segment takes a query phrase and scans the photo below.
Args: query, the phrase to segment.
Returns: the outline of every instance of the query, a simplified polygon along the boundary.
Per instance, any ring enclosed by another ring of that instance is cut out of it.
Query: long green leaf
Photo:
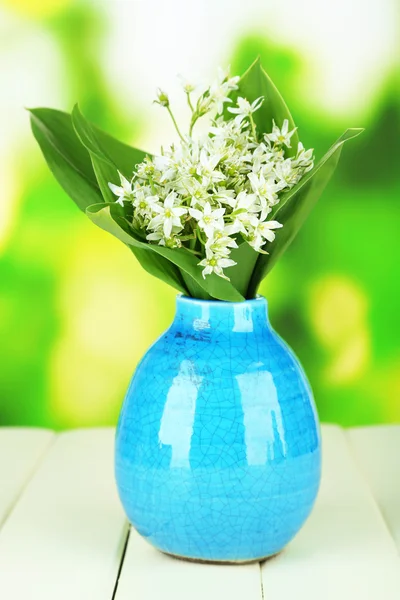
[[[189,295],[189,291],[180,271],[172,265],[170,261],[154,254],[145,249],[130,245],[129,247],[141,266],[145,270],[151,275],[161,280],[185,295]]]
[[[140,150],[123,143],[96,127],[85,118],[79,109],[78,105],[75,105],[72,112],[72,122],[76,132],[82,143],[93,157],[94,156],[103,161],[106,160],[116,167],[127,179],[131,178],[135,166],[144,160],[146,153]]]
[[[252,102],[261,96],[265,97],[263,103],[259,109],[254,114],[254,119],[258,133],[268,133],[272,131],[273,120],[280,128],[284,120],[288,118],[290,130],[295,127],[293,119],[288,108],[279,92],[261,65],[259,57],[241,77],[237,89],[230,95],[234,103],[239,95]],[[296,155],[299,139],[296,130],[291,139],[291,148],[287,149],[286,154],[290,156]],[[225,112],[226,115],[232,116],[229,112]],[[230,106],[233,104],[228,104],[226,110]]]
[[[277,231],[275,241],[267,245],[268,255],[260,254],[251,279],[248,292],[248,297],[253,297],[262,281],[295,237],[311,210],[318,200],[333,174],[338,162],[343,145],[347,141],[359,135],[364,129],[348,129],[335,143],[312,171],[306,174],[299,183],[286,193],[269,217],[278,221],[284,226]]]
[[[145,156],[143,152],[122,143],[101,131],[88,121],[80,111],[77,104],[72,111],[72,121],[76,134],[89,153],[96,178],[104,199],[107,202],[112,202],[116,199],[109,187],[108,182],[119,184],[119,178],[118,171],[128,178],[132,176],[133,169],[137,163],[142,161]]]
[[[241,295],[247,298],[247,292],[254,268],[258,259],[259,255],[248,243],[243,241],[243,242],[239,244],[239,247],[231,251],[230,258],[236,262],[236,265],[227,269],[226,273],[229,277],[232,285],[239,291]]]
[[[120,141],[93,125],[92,124],[93,129],[96,134],[100,146],[107,154],[113,163],[117,166],[119,171],[128,179],[132,178],[132,173],[136,165],[142,162],[146,156],[150,156],[150,154],[134,147],[128,145]]]
[[[239,302],[245,299],[234,287],[230,282],[219,277],[213,274],[204,279],[201,274],[201,269],[198,265],[199,259],[184,248],[177,249],[173,249],[157,245],[145,243],[137,238],[133,232],[129,232],[122,222],[114,212],[113,205],[104,205],[101,204],[87,208],[86,213],[91,220],[101,228],[110,233],[128,245],[154,253],[168,260],[185,273],[185,281],[190,277],[205,293],[203,297],[207,298],[210,297],[226,301],[232,301]]]
[[[44,157],[50,169],[61,186],[83,212],[88,206],[94,203],[101,202],[102,198],[90,158],[89,154],[78,138],[72,125],[71,116],[66,113],[52,109],[39,108],[30,110],[32,131],[42,151]]]
[[[181,275],[184,282],[189,292],[189,296],[194,298],[208,300],[213,299],[197,282],[193,277],[187,274],[184,270],[180,270]]]

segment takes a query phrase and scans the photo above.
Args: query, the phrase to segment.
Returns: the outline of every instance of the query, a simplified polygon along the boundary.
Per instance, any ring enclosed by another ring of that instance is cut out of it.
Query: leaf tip
[[[78,103],[76,102],[73,106],[71,113],[71,115],[76,115],[80,116],[82,114]]]
[[[342,141],[344,142],[348,140],[353,139],[358,136],[365,131],[365,128],[348,128],[344,133],[342,137]]]

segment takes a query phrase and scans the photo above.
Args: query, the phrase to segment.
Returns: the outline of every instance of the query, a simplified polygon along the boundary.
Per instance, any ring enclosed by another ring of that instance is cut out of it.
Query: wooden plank
[[[265,599],[279,596],[280,600],[292,599],[303,600],[326,600],[349,599],[375,600],[380,597],[389,600],[398,600],[400,596],[400,565],[395,546],[376,504],[353,458],[344,432],[336,426],[325,426],[323,430],[323,475],[321,489],[314,511],[302,530],[282,554],[262,565],[262,576]]]
[[[384,425],[380,426],[356,428],[348,430],[347,434],[354,452],[355,457],[366,478],[392,536],[400,553],[400,425]]]
[[[32,475],[35,469],[54,439],[54,433],[48,430],[41,429],[25,428],[5,427],[0,429],[0,526],[4,522],[24,487]]]
[[[4,526],[0,534],[0,597],[9,600],[20,600],[24,598],[31,600],[111,600],[127,532],[126,521],[116,493],[113,474],[113,445],[114,431],[109,429],[75,431],[59,435]]]
[[[258,563],[238,566],[220,566],[205,564],[198,564],[177,559],[167,556],[156,550],[145,541],[136,531],[132,529],[130,535],[125,557],[116,593],[115,600],[190,600],[261,600],[262,596],[260,576],[260,568]]]

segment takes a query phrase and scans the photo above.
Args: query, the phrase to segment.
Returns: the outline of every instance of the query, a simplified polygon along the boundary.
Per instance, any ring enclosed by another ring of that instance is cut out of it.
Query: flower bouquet
[[[320,481],[321,454],[319,424],[311,390],[298,360],[269,324],[266,299],[256,295],[259,285],[294,238],[335,170],[344,142],[358,135],[361,129],[348,129],[315,167],[313,150],[303,148],[288,108],[257,60],[242,77],[231,77],[228,71],[220,71],[214,84],[198,91],[186,80],[183,85],[191,115],[187,131],[180,129],[167,95],[159,89],[156,102],[170,114],[179,141],[154,156],[120,142],[87,121],[76,106],[71,115],[44,108],[31,110],[32,129],[51,170],[66,192],[94,223],[119,239],[131,250],[146,271],[178,289],[176,316],[171,326],[149,349],[136,369],[122,408],[116,435],[115,470],[119,495],[130,522],[149,542],[164,552],[191,560],[239,563],[263,559],[279,552],[299,530],[312,508]],[[210,118],[208,130],[197,137],[195,124],[206,115]]]
[[[51,170],[64,189],[93,222],[115,236],[128,246],[146,271],[164,281],[187,296],[236,302],[255,297],[260,284],[293,239],[326,186],[338,162],[343,144],[360,133],[361,129],[347,129],[315,167],[313,151],[304,149],[285,103],[257,60],[240,79],[221,70],[216,81],[193,100],[194,86],[184,81],[184,89],[191,112],[188,133],[182,133],[173,114],[168,96],[160,90],[156,102],[167,110],[179,135],[179,142],[153,156],[118,141],[88,122],[76,106],[70,115],[55,110],[40,108],[31,110],[32,129]],[[211,116],[210,128],[198,138],[194,134],[197,121],[206,115]]]

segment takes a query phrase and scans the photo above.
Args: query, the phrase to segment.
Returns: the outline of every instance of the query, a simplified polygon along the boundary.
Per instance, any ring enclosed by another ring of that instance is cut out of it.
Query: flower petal
[[[113,193],[118,196],[122,196],[124,195],[124,191],[123,188],[114,184],[109,182],[108,185],[108,186]]]
[[[198,210],[193,208],[189,208],[189,212],[190,216],[191,216],[198,221],[202,220],[203,214],[202,212]]]
[[[166,238],[169,238],[171,234],[173,224],[172,219],[168,218],[164,220],[163,227],[164,234]]]

